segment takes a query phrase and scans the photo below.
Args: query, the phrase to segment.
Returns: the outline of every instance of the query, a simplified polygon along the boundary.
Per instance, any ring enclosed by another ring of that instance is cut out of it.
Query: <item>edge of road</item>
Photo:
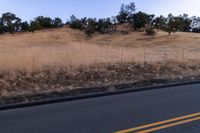
[[[115,89],[107,89],[110,91],[92,93],[75,96],[67,96],[54,98],[50,98],[45,100],[41,100],[37,101],[24,103],[12,104],[4,105],[0,106],[0,111],[13,109],[29,107],[36,106],[44,105],[48,104],[52,104],[57,103],[70,101],[86,99],[93,98],[108,96],[113,95],[118,95],[127,93],[131,93],[136,92],[145,91],[159,89],[166,89],[172,87],[188,85],[195,84],[200,84],[200,80],[195,80],[193,81],[182,82],[176,83],[171,83],[160,85],[155,85],[143,87],[133,87],[133,84],[122,84],[113,86],[109,86],[106,88],[118,88],[117,90]],[[107,87],[98,87],[98,89],[104,89]]]

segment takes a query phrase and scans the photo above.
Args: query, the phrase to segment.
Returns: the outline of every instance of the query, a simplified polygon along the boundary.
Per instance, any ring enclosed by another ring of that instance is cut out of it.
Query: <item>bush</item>
[[[82,30],[83,28],[83,22],[82,24],[81,20],[77,19],[73,14],[71,17],[70,15],[70,20],[69,24],[71,28],[75,29],[79,29]]]
[[[193,28],[192,32],[199,33],[200,33],[200,28]]]
[[[89,18],[88,20],[87,18],[87,25],[85,27],[85,33],[89,36],[90,36],[96,32],[97,30],[98,24],[96,20],[96,19]]]
[[[94,34],[96,30],[95,27],[91,26],[87,26],[89,27],[85,28],[85,31],[86,35],[90,36],[89,37],[93,34]]]
[[[99,19],[97,23],[97,26],[96,31],[97,31],[102,34],[104,34],[109,33],[113,31],[113,26],[112,25],[114,24],[111,23],[111,19],[109,18],[105,19]]]
[[[146,28],[145,30],[145,34],[148,35],[154,35],[155,33],[154,29],[152,28]]]
[[[78,29],[82,30],[83,28],[83,26],[80,20],[76,19],[75,21],[71,22],[70,23],[70,27],[74,29]]]
[[[145,34],[150,35],[154,35],[155,33],[154,29],[155,27],[154,23],[148,23],[150,24],[146,24],[145,29]]]
[[[28,31],[31,32],[33,32],[34,34],[35,30],[37,30],[41,29],[41,28],[40,24],[36,21],[31,21],[30,24]]]
[[[63,25],[62,20],[58,17],[54,19],[53,22],[53,27],[56,28],[64,26]]]
[[[26,32],[27,31],[29,30],[29,23],[26,21],[22,23],[21,30]]]

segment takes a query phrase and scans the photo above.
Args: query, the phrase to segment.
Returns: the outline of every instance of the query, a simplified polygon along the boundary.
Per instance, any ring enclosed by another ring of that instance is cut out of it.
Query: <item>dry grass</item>
[[[54,92],[54,93],[61,92],[68,92],[72,90],[94,87],[111,86],[117,84],[136,83],[144,81],[150,81],[156,79],[164,79],[168,80],[181,79],[189,77],[194,78],[200,75],[200,63],[193,63],[191,66],[191,63],[173,62],[158,62],[156,63],[147,63],[143,64],[131,63],[101,64],[97,64],[89,66],[90,67],[83,66],[69,71],[66,67],[47,68],[40,71],[29,72],[21,71],[9,72],[3,71],[5,72],[0,72],[0,97],[14,97],[30,95],[35,94],[42,94]],[[0,100],[0,106],[3,101]]]
[[[137,82],[154,78],[163,78],[172,79],[190,76],[200,76],[200,34],[188,33],[178,33],[174,34],[170,37],[165,33],[160,31],[154,36],[147,36],[140,32],[131,32],[127,26],[126,27],[120,26],[119,30],[125,30],[129,32],[129,34],[122,34],[119,32],[112,35],[105,35],[97,34],[90,39],[85,36],[83,32],[66,27],[59,29],[54,29],[38,31],[33,35],[32,33],[18,33],[14,35],[6,34],[0,36],[0,97],[9,97],[30,94],[68,91],[78,88],[99,86],[116,84],[120,83]]]
[[[167,33],[162,32],[158,32],[156,36],[152,37],[143,35],[143,33],[137,32],[131,32],[130,34],[124,35],[117,33],[113,35],[95,35],[93,38],[89,39],[85,37],[84,33],[77,30],[73,30],[67,27],[59,29],[44,30],[36,32],[34,36],[32,33],[20,33],[13,35],[6,34],[0,36],[0,70],[36,70],[45,68],[47,66],[51,66],[53,67],[58,66],[77,67],[81,65],[90,65],[96,63],[100,63],[104,62],[108,63],[125,62],[140,62],[174,60],[179,61],[191,58],[192,59],[198,59],[200,52],[200,35],[192,33],[177,33],[168,38]]]

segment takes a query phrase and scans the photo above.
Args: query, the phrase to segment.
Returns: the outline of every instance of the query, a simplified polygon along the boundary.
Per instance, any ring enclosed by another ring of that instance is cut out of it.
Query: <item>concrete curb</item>
[[[152,86],[145,87],[133,88],[129,88],[121,90],[116,90],[104,92],[100,92],[96,93],[87,94],[76,96],[71,96],[63,97],[53,98],[45,100],[40,100],[40,101],[24,103],[16,104],[11,104],[3,106],[0,106],[0,111],[13,109],[29,107],[33,106],[37,106],[41,105],[57,103],[61,102],[65,102],[70,101],[79,100],[93,98],[108,96],[112,95],[116,95],[128,93],[144,91],[159,89],[164,89],[171,87],[181,86],[195,84],[200,84],[200,80],[195,80],[197,81],[192,81],[186,82],[174,83],[162,85]],[[124,85],[125,88],[125,86],[131,86],[127,84],[128,85]],[[124,86],[122,85],[118,85],[121,87]],[[116,85],[115,87],[117,87]],[[104,86],[103,88],[105,88]]]

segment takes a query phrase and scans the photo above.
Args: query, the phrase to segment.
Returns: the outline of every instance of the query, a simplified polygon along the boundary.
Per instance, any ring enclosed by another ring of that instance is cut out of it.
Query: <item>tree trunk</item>
[[[168,32],[169,37],[171,34],[171,32]]]

